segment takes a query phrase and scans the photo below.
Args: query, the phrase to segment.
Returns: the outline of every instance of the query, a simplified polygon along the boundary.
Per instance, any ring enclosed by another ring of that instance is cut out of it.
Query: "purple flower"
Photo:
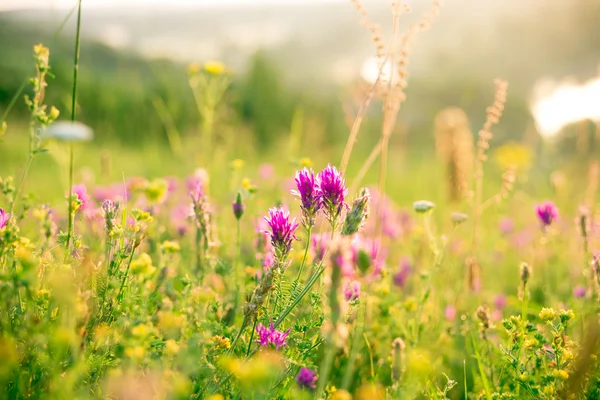
[[[202,182],[199,178],[193,177],[196,179],[189,178],[187,184],[189,191],[189,195],[192,200],[193,204],[199,204],[204,196],[203,191]]]
[[[558,209],[553,202],[549,201],[545,201],[545,202],[535,207],[536,212],[538,217],[544,228],[550,225],[558,219]]]
[[[412,267],[411,262],[409,258],[405,256],[401,259],[400,264],[400,269],[393,277],[395,285],[402,288],[406,285],[406,282],[413,268]]]
[[[578,298],[582,298],[585,297],[586,293],[586,289],[584,286],[578,285],[580,286],[576,286],[573,290],[573,293],[574,297]]]
[[[126,201],[129,197],[128,189],[121,183],[118,183],[105,186],[98,186],[93,189],[93,195],[96,200],[101,203],[107,200],[111,200],[117,202]]]
[[[449,306],[446,306],[444,314],[446,319],[449,321],[453,321],[456,316],[457,311],[455,307],[451,305],[447,305]]]
[[[273,177],[275,173],[275,169],[273,165],[268,163],[264,163],[259,166],[259,175],[262,180],[269,180]]]
[[[315,372],[307,368],[302,367],[297,375],[296,380],[298,384],[301,388],[313,389],[317,388],[315,384],[317,380],[317,376]]]
[[[325,234],[315,234],[311,236],[311,249],[313,253],[314,261],[316,263],[322,262],[326,252],[329,245],[330,239],[329,235]]]
[[[361,286],[361,285],[359,281],[347,281],[344,285],[344,290],[343,288],[345,299],[349,302],[358,299],[360,296],[361,290],[360,292]]]
[[[499,220],[499,228],[502,234],[507,235],[513,232],[515,227],[515,225],[513,219],[507,216],[504,217]]]
[[[295,218],[290,220],[289,213],[281,207],[277,208],[271,208],[269,211],[269,216],[264,218],[271,230],[266,232],[270,236],[272,244],[276,251],[279,260],[284,260],[291,249],[293,240],[297,240],[294,233],[298,226]]]
[[[77,196],[81,204],[80,205],[80,209],[85,209],[90,206],[91,206],[91,199],[84,184],[79,184],[77,185],[73,185],[72,189],[72,193]]]
[[[340,215],[345,205],[345,198],[348,192],[345,186],[345,179],[343,179],[341,173],[333,166],[329,165],[319,173],[316,179],[319,190],[319,198],[327,217],[331,223],[335,222]]]
[[[172,208],[170,213],[171,221],[178,234],[182,236],[188,231],[189,227],[189,221],[194,214],[193,207],[188,204],[186,205],[178,205]]]
[[[3,229],[7,224],[10,218],[10,214],[6,212],[1,207],[0,209],[0,229]]]
[[[297,172],[295,178],[297,190],[292,190],[292,194],[299,197],[302,203],[301,207],[304,218],[304,223],[307,228],[313,226],[315,221],[314,220],[322,205],[320,196],[321,192],[314,174],[313,170],[305,168],[302,170]]]
[[[499,294],[495,299],[494,303],[496,308],[500,310],[504,309],[506,307],[507,303],[506,296]]]
[[[276,330],[272,322],[268,328],[261,323],[259,323],[256,328],[256,331],[259,337],[257,341],[260,345],[266,347],[272,344],[278,349],[286,345],[287,336],[290,334],[291,328],[284,332]]]

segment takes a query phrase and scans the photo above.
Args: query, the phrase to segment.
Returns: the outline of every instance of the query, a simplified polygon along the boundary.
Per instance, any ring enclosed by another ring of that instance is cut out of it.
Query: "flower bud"
[[[455,212],[454,211],[451,215],[451,220],[454,225],[458,225],[463,223],[463,222],[467,221],[468,217],[468,215],[463,213]]]
[[[371,196],[369,190],[366,188],[362,188],[358,197],[354,201],[351,210],[347,213],[341,234],[347,236],[355,234],[362,229],[369,213],[369,207]]]
[[[430,211],[434,209],[435,208],[435,204],[433,202],[425,200],[421,200],[413,203],[413,207],[416,212],[419,213],[425,213]]]
[[[531,276],[531,268],[528,263],[523,262],[520,266],[520,278],[524,286],[525,285],[526,285]]]
[[[404,341],[400,338],[396,338],[392,344],[392,366],[391,370],[392,374],[392,381],[397,384],[401,379],[405,369],[405,345]]]
[[[235,202],[232,205],[233,213],[237,220],[240,220],[244,212],[245,207],[242,201],[241,193],[238,192]]]

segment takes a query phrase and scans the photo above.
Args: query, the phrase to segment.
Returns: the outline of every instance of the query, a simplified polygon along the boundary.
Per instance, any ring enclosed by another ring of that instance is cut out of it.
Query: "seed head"
[[[367,188],[363,188],[358,196],[354,200],[351,210],[347,213],[341,234],[347,236],[352,235],[360,231],[363,227],[369,213],[369,208],[371,197],[369,190]]]

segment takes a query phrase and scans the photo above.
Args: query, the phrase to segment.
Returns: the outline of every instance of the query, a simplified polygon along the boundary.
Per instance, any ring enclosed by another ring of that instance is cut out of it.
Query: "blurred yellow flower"
[[[130,358],[138,360],[140,360],[144,358],[146,351],[142,346],[137,346],[133,347],[129,347],[125,349],[125,355]]]
[[[241,183],[241,184],[244,189],[249,190],[253,187],[251,180],[248,178],[244,178]]]
[[[306,157],[305,158],[301,158],[299,161],[300,166],[302,167],[306,167],[308,168],[313,166],[313,163],[311,159]]]
[[[235,170],[239,170],[243,168],[245,165],[245,161],[241,159],[234,159],[231,163],[231,167]]]
[[[163,201],[168,191],[168,184],[166,180],[162,179],[155,179],[147,184],[145,188],[144,192],[149,201],[159,203]]]
[[[179,243],[174,241],[164,241],[161,246],[162,250],[166,253],[170,253],[170,254],[178,252],[181,250]]]
[[[141,338],[147,337],[150,332],[150,331],[148,326],[144,324],[140,324],[138,325],[137,325],[131,329],[131,334],[136,337]]]
[[[227,71],[226,66],[222,62],[216,61],[208,61],[206,62],[205,62],[203,67],[206,72],[212,75],[219,75],[223,74]]]
[[[159,311],[158,314],[158,322],[157,327],[167,334],[175,334],[182,328],[186,321],[185,315],[180,314],[169,311]]]
[[[178,353],[180,348],[180,347],[174,340],[170,339],[165,341],[165,352],[169,355],[174,355]]]
[[[131,263],[130,267],[132,273],[142,275],[149,275],[153,273],[156,269],[152,264],[152,260],[150,256],[146,253],[142,253],[135,259]]]
[[[377,384],[365,384],[358,389],[356,393],[356,400],[376,400],[380,399],[382,400],[386,398],[386,394],[384,388]]]
[[[336,390],[330,395],[329,399],[334,400],[352,400],[352,397],[350,393],[345,390],[341,389],[337,390]]]
[[[526,170],[532,165],[533,154],[530,148],[522,144],[510,141],[499,147],[494,151],[494,158],[496,162],[501,169],[515,168],[518,170]]]

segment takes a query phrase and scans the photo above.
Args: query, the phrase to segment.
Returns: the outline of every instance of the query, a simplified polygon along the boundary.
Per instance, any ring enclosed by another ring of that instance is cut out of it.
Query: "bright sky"
[[[214,5],[238,5],[242,4],[253,5],[292,3],[305,3],[310,2],[315,3],[329,1],[342,1],[340,0],[83,0],[83,6],[86,8],[105,8],[121,7],[142,6],[146,7],[151,6],[191,6]],[[0,11],[29,8],[50,9],[69,9],[76,5],[77,0],[0,0]]]

